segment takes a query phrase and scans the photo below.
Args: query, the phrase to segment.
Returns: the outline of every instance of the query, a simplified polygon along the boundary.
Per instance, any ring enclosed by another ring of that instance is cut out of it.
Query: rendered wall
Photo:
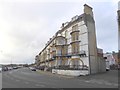
[[[88,43],[89,47],[88,45],[89,49],[89,56],[90,64],[89,62],[90,66],[90,73],[93,74],[99,72],[98,66],[97,55],[97,49],[96,36],[95,28],[95,24],[91,16],[88,15],[86,16],[87,20],[88,34]]]
[[[52,69],[52,73],[57,74],[65,75],[74,76],[87,75],[89,74],[88,70],[62,70],[56,69]]]

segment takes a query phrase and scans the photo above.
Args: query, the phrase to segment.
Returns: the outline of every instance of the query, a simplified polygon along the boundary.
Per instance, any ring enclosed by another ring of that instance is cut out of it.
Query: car
[[[2,65],[0,63],[0,74],[2,71]]]
[[[36,71],[36,68],[32,67],[29,67],[32,71]]]
[[[13,69],[18,69],[18,67],[13,67]]]
[[[8,71],[8,67],[4,66],[2,66],[2,71]]]
[[[0,74],[2,72],[2,68],[0,66]]]
[[[109,71],[110,69],[109,61],[107,59],[106,61],[106,71]]]
[[[14,68],[10,66],[6,68],[8,68],[8,70],[12,70]]]
[[[24,66],[17,66],[17,68],[22,68]]]

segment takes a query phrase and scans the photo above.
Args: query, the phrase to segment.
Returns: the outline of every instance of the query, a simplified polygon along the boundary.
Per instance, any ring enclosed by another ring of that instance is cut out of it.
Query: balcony
[[[75,52],[73,52],[65,54],[55,54],[50,58],[51,60],[49,61],[51,61],[57,57],[66,57],[71,58],[73,56],[77,56],[75,55],[82,57],[86,57],[87,56],[85,51],[81,50],[83,51]]]
[[[71,32],[70,31],[70,35],[71,35],[76,32],[79,32],[79,30],[75,30]]]
[[[82,42],[79,40],[72,40],[70,44]]]
[[[74,56],[79,55],[81,57],[86,57],[86,52],[83,50],[82,50],[78,52],[72,52],[67,54],[70,56]]]
[[[63,57],[65,55],[59,54],[54,55],[57,57]]]
[[[61,36],[57,36],[56,39],[56,45],[65,45],[66,41],[65,37]]]
[[[57,54],[53,56],[54,58],[59,57],[71,57],[71,55],[67,54]]]

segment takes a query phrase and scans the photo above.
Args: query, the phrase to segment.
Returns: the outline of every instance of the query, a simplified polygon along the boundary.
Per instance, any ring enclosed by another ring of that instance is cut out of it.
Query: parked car
[[[0,65],[0,74],[2,71],[2,65]]]
[[[32,67],[29,67],[32,71],[36,71],[36,68]]]
[[[0,74],[2,72],[2,68],[0,66]]]
[[[8,67],[4,66],[2,66],[2,71],[8,71]]]
[[[18,67],[14,66],[13,69],[18,69]]]
[[[14,68],[12,67],[9,66],[8,68],[7,66],[8,70],[12,70]]]
[[[18,68],[22,68],[24,66],[17,66]]]
[[[106,60],[106,71],[109,71],[110,69],[109,61]]]

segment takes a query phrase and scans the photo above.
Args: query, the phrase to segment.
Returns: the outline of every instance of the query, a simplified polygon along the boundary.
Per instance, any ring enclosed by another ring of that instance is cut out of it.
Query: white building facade
[[[73,75],[76,73],[77,75],[88,74],[92,74],[100,72],[104,72],[105,71],[103,68],[103,71],[99,70],[100,63],[99,63],[97,55],[97,47],[96,38],[95,23],[92,8],[89,6],[85,4],[84,7],[84,13],[78,16],[79,15],[74,16],[71,20],[70,22],[63,23],[60,30],[51,38],[50,37],[50,41],[48,41],[45,48],[40,52],[38,56],[39,58],[39,66],[43,67],[52,68],[52,72],[56,72],[60,74],[67,74],[71,72],[72,72],[71,75]]]

